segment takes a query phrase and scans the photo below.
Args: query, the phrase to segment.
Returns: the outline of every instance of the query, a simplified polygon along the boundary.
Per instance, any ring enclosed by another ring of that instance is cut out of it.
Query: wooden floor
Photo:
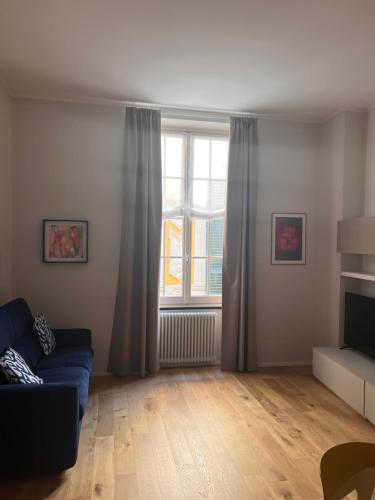
[[[81,434],[79,456],[76,466],[60,475],[7,483],[0,486],[0,500],[31,498],[81,499],[129,499],[150,500],[207,499],[322,499],[319,475],[319,461],[324,451],[338,443],[354,440],[375,442],[375,429],[311,376],[308,369],[267,369],[254,374],[238,374],[224,373],[215,368],[166,370],[156,377],[143,380],[126,380],[109,377],[93,378],[90,399]]]

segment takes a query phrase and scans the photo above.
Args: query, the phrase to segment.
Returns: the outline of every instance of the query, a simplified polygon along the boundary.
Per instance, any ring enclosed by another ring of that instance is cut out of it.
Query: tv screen
[[[345,311],[344,334],[344,342],[346,347],[350,347],[367,354],[375,358],[375,298],[347,292],[345,295]]]

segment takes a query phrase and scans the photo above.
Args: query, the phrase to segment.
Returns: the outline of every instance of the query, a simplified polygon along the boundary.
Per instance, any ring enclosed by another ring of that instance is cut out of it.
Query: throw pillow
[[[47,357],[55,349],[56,345],[56,341],[55,337],[46,320],[46,319],[42,313],[34,318],[33,329],[40,343],[43,352]]]
[[[43,379],[34,374],[29,367],[26,362],[20,354],[16,351],[10,347],[1,355],[0,360],[0,366],[3,371],[8,382],[12,384],[30,384],[28,383],[43,384]]]

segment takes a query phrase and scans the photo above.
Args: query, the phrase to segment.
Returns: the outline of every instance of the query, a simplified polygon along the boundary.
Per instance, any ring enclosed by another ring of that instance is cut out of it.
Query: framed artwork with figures
[[[88,220],[71,220],[45,219],[43,222],[43,262],[48,263],[88,263]]]
[[[272,213],[272,239],[271,264],[283,264],[302,265],[306,263],[306,214],[302,213]]]

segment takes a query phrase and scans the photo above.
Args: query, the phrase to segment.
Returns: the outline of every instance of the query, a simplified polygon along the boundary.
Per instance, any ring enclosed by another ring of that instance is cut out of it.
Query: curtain
[[[257,119],[236,117],[231,119],[230,126],[227,201],[224,245],[223,268],[222,334],[222,369],[226,370],[249,371],[256,369],[255,304],[255,238],[257,191]]]
[[[162,205],[160,111],[131,108],[126,109],[125,128],[124,197],[119,274],[108,369],[111,373],[122,376],[132,374],[143,376],[156,373],[159,367],[158,338],[159,294],[159,279]]]

